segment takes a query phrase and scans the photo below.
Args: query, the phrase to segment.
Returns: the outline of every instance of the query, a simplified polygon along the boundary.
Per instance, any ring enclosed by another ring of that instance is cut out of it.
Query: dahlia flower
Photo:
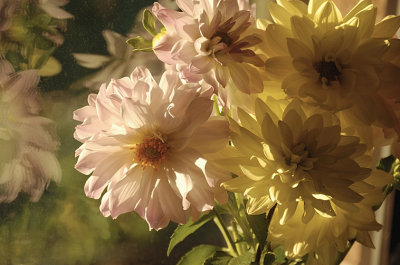
[[[332,265],[337,264],[338,252],[343,252],[347,249],[349,240],[355,239],[359,242],[368,247],[373,248],[374,246],[368,231],[376,231],[380,230],[382,226],[376,222],[374,213],[372,207],[376,206],[381,204],[384,198],[383,189],[383,185],[390,182],[390,176],[382,171],[376,171],[377,174],[373,174],[360,185],[353,185],[357,192],[363,195],[364,199],[345,209],[341,208],[334,204],[332,205],[336,215],[328,218],[317,214],[313,216],[307,224],[302,221],[305,208],[305,203],[301,202],[290,220],[284,225],[279,224],[279,215],[275,215],[272,220],[269,229],[270,234],[268,238],[273,246],[283,246],[286,256],[294,259],[302,257],[308,254],[307,265]]]
[[[248,197],[247,210],[249,214],[259,214],[267,212],[275,205],[274,219],[277,235],[287,228],[298,225],[301,229],[307,225],[306,234],[297,237],[298,233],[292,237],[300,240],[302,236],[306,245],[299,250],[300,245],[293,246],[296,241],[288,239],[284,246],[288,256],[298,258],[320,246],[311,242],[321,240],[314,235],[334,235],[339,238],[335,241],[341,251],[351,237],[363,242],[367,234],[361,232],[377,229],[379,226],[367,226],[371,223],[375,224],[374,218],[358,218],[362,216],[373,216],[372,207],[362,207],[363,203],[370,200],[364,195],[374,188],[366,179],[371,178],[379,189],[390,181],[389,174],[371,168],[371,159],[366,151],[366,146],[359,143],[359,137],[342,135],[339,120],[332,113],[311,108],[295,100],[284,108],[285,104],[270,98],[267,104],[260,100],[256,102],[255,115],[256,119],[239,109],[238,112],[242,127],[232,122],[233,131],[232,142],[237,150],[232,152],[231,158],[221,160],[219,164],[223,165],[239,176],[222,184],[226,189],[235,192],[243,192]],[[326,231],[315,230],[315,226],[320,223]],[[356,236],[358,229],[364,238]],[[330,220],[336,220],[334,224],[328,224]]]
[[[222,184],[229,189],[244,191],[248,196],[253,198],[248,205],[250,212],[267,212],[274,204],[278,203],[278,212],[282,208],[282,224],[294,213],[300,199],[305,201],[308,218],[316,212],[322,215],[334,216],[330,201],[332,199],[350,203],[361,201],[362,197],[350,188],[353,183],[364,179],[371,173],[371,169],[360,167],[357,158],[362,160],[365,150],[365,146],[359,143],[359,138],[341,135],[340,125],[335,117],[327,112],[322,114],[306,115],[299,102],[295,100],[287,106],[283,112],[279,105],[272,110],[270,107],[276,105],[270,98],[269,107],[262,101],[257,99],[256,106],[256,120],[239,109],[239,118],[244,127],[238,127],[232,138],[233,145],[246,157],[240,165],[240,176]],[[257,205],[259,200],[265,201],[267,197],[269,204],[259,208],[254,208],[252,204]]]
[[[202,79],[216,87],[218,83],[225,87],[230,78],[236,87],[246,93],[262,92],[263,87],[261,67],[265,64],[263,60],[254,50],[261,41],[259,34],[249,10],[239,10],[238,0],[224,0],[220,1],[214,0],[195,1],[191,0],[187,1],[177,0],[177,5],[183,12],[168,9],[155,2],[152,10],[154,14],[166,28],[166,33],[156,40],[153,45],[153,50],[160,60],[168,64],[175,65],[180,74],[180,77],[188,81],[198,81]]]
[[[270,12],[276,24],[269,24],[266,28],[265,44],[262,48],[269,57],[266,62],[266,71],[269,78],[282,82],[282,87],[290,97],[299,97],[304,101],[318,105],[327,110],[338,111],[353,107],[352,111],[357,113],[358,118],[369,125],[374,122],[380,123],[379,117],[384,117],[385,113],[378,113],[385,110],[374,99],[380,86],[380,81],[378,75],[383,66],[382,58],[389,45],[388,39],[392,38],[400,25],[400,17],[390,15],[375,25],[376,9],[368,0],[362,0],[344,18],[333,1],[311,0],[308,5],[298,0],[291,1],[281,0],[276,3],[271,3]]]
[[[49,185],[50,181],[59,181],[61,177],[61,170],[57,159],[55,153],[58,147],[58,142],[55,138],[52,121],[37,114],[40,112],[39,98],[36,88],[39,80],[39,76],[37,70],[31,70],[15,73],[10,63],[3,59],[0,59],[0,141],[2,147],[0,151],[0,202],[10,202],[14,200],[21,191],[29,194],[32,201],[38,201],[42,194],[45,188]]]
[[[102,85],[97,95],[91,94],[88,98],[89,105],[75,111],[73,118],[83,123],[76,127],[75,138],[83,143],[76,153],[79,158],[75,168],[85,174],[91,174],[85,185],[86,196],[99,199],[105,189],[100,208],[103,215],[115,218],[122,213],[134,211],[148,222],[150,229],[160,229],[166,226],[170,220],[179,223],[186,223],[190,214],[196,219],[201,212],[213,209],[215,198],[222,203],[226,200],[226,193],[220,186],[220,182],[227,179],[223,174],[215,174],[214,166],[207,162],[205,155],[218,151],[227,144],[229,129],[226,121],[215,117],[210,118],[213,103],[210,99],[213,90],[196,84],[182,84],[175,72],[165,72],[162,77],[159,86],[154,80],[149,71],[144,68],[136,68],[129,77],[111,81],[108,86]]]

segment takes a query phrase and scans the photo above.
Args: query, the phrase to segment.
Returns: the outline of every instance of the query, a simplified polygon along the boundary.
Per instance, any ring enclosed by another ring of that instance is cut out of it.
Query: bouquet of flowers
[[[225,241],[225,245],[202,244],[195,247],[183,256],[178,264],[248,265],[253,264],[316,264],[327,265],[340,263],[355,241],[373,249],[370,231],[379,231],[383,226],[376,221],[375,213],[390,192],[399,186],[398,170],[400,153],[400,42],[395,35],[400,26],[400,16],[389,15],[376,23],[377,10],[370,0],[362,0],[347,13],[342,13],[332,0],[278,0],[268,4],[270,19],[264,18],[263,1],[227,0],[176,0],[176,7],[157,2],[143,12],[143,28],[126,37],[111,31],[103,31],[111,56],[74,54],[79,64],[91,68],[106,67],[87,84],[98,91],[88,96],[88,105],[76,110],[73,118],[81,123],[75,127],[74,138],[82,143],[76,151],[76,170],[90,176],[84,186],[86,197],[101,199],[100,211],[106,217],[116,218],[124,213],[135,212],[148,223],[150,229],[161,230],[171,222],[179,224],[171,237],[167,255],[182,241],[208,222],[215,222]],[[60,168],[54,154],[58,144],[51,132],[51,120],[37,116],[39,108],[31,90],[38,82],[37,71],[28,69],[36,68],[50,75],[62,70],[55,67],[60,64],[50,55],[55,51],[44,44],[62,41],[63,20],[72,16],[59,8],[66,1],[54,1],[51,7],[39,8],[27,17],[40,24],[47,18],[47,27],[40,27],[40,43],[35,30],[32,38],[26,39],[14,22],[0,21],[0,37],[8,40],[6,45],[0,45],[3,56],[0,66],[1,106],[7,109],[1,121],[0,140],[15,151],[12,157],[0,150],[0,157],[5,157],[0,172],[1,201],[12,201],[21,190],[30,194],[33,200],[38,200],[49,180],[60,180]],[[0,1],[0,11],[22,8],[17,1]],[[158,59],[166,67],[161,71],[152,66]],[[116,66],[127,51],[129,59]],[[99,86],[99,79],[106,75],[109,80]],[[142,58],[142,63],[132,62],[133,55]],[[57,11],[55,16],[49,15],[48,10]],[[15,73],[11,64],[21,72]]]

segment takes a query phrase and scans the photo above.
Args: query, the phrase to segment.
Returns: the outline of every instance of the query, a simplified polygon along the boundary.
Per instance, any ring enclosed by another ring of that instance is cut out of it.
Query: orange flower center
[[[141,165],[142,167],[146,167],[151,166],[149,167],[157,168],[164,159],[169,148],[168,144],[160,139],[158,138],[154,137],[150,138],[144,139],[142,143],[136,145],[134,149],[135,149],[135,156],[134,161]]]

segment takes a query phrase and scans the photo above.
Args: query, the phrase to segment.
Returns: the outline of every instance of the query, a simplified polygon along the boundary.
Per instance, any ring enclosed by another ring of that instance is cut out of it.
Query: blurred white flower
[[[107,49],[110,55],[103,55],[83,53],[72,53],[79,65],[80,65],[86,68],[95,69],[102,67],[101,69],[83,80],[83,85],[97,91],[101,84],[113,78],[118,78],[129,75],[137,66],[144,65],[155,73],[161,73],[163,66],[158,60],[156,56],[152,53],[146,52],[133,52],[131,46],[126,43],[126,40],[134,36],[126,37],[116,32],[109,30],[104,30],[103,35],[107,45]]]
[[[55,154],[59,144],[55,138],[52,121],[38,115],[40,110],[39,97],[36,88],[39,78],[37,70],[31,70],[15,73],[11,65],[8,61],[1,59],[0,64],[0,170],[0,202],[10,202],[14,200],[20,191],[28,193],[33,201],[38,201],[44,190],[49,184],[51,180],[59,181],[61,177],[61,170]]]
[[[68,4],[69,0],[39,0],[39,7],[52,17],[58,19],[69,19],[74,17],[73,15],[60,8],[60,7],[65,5]]]
[[[0,0],[0,41],[1,39],[1,34],[3,31],[7,31],[11,24],[11,17],[13,14],[16,7],[15,2],[11,1],[4,0]]]

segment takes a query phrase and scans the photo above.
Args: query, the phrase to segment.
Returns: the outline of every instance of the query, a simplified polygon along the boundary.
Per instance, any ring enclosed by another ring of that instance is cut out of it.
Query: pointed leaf
[[[210,212],[209,214],[201,216],[198,220],[194,222],[190,219],[187,223],[183,225],[179,225],[171,236],[171,239],[168,248],[167,253],[168,257],[169,255],[175,246],[182,241],[188,236],[193,233],[206,223],[211,220],[212,220],[214,216],[214,212]]]
[[[127,40],[126,43],[130,45],[134,48],[133,51],[138,51],[151,52],[152,50],[152,41],[142,38],[144,37],[138,36]]]
[[[233,257],[229,255],[225,252],[221,251],[217,251],[215,255],[211,258],[206,261],[205,264],[206,265],[228,265],[230,261]]]
[[[254,252],[252,251],[248,251],[242,255],[231,259],[228,265],[250,265],[252,261],[254,254]]]
[[[260,245],[261,250],[263,250],[266,240],[268,232],[268,223],[266,218],[266,214],[262,214],[258,215],[248,215],[247,218],[252,229],[255,234],[258,241]]]
[[[285,262],[286,260],[285,249],[284,251],[283,247],[280,246],[276,248],[273,251],[273,252],[275,256],[275,262],[279,264],[281,264]]]
[[[153,15],[149,10],[145,9],[143,13],[142,23],[144,28],[154,37],[158,33],[156,29],[156,21]]]
[[[203,265],[206,261],[208,259],[214,255],[220,248],[216,246],[212,245],[200,245],[193,248],[183,256],[177,264],[178,265]]]

